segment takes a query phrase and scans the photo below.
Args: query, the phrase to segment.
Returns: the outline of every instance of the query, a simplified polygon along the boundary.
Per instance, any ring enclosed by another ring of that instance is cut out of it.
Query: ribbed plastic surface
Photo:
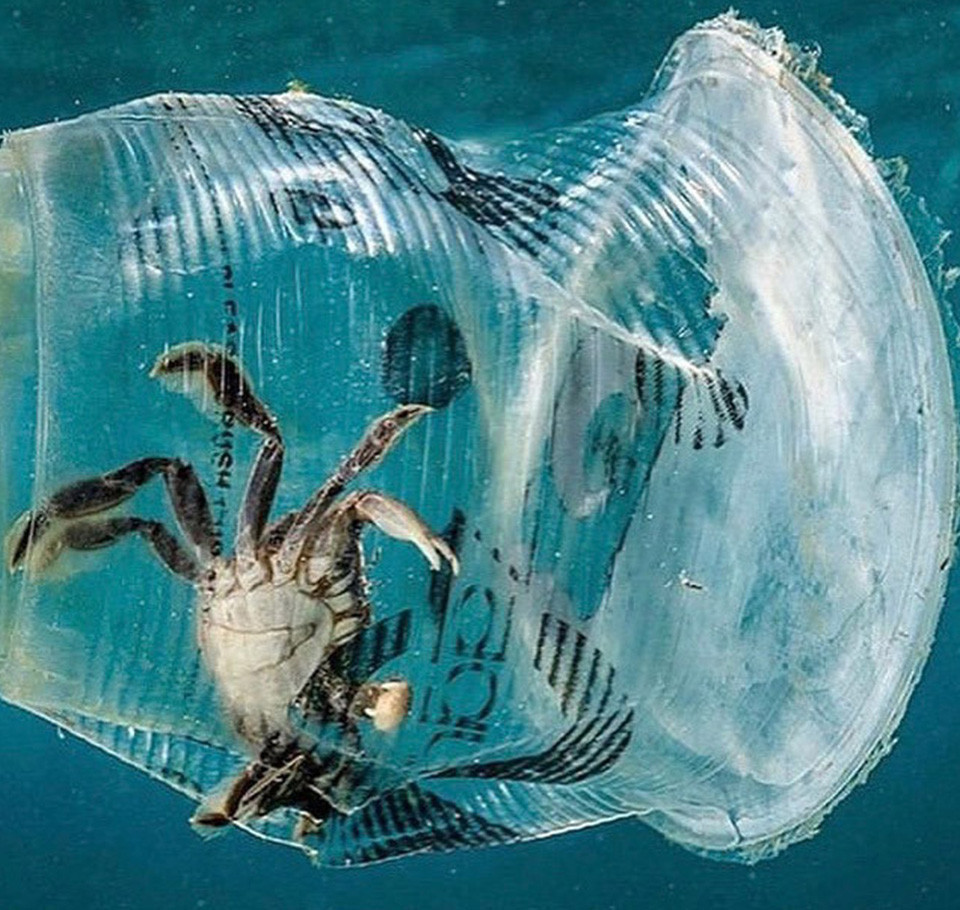
[[[232,347],[283,429],[288,448],[277,514],[304,503],[375,416],[410,400],[435,407],[364,483],[407,502],[459,552],[461,574],[432,573],[411,546],[367,533],[374,625],[335,658],[337,671],[360,680],[401,676],[413,686],[412,712],[394,734],[363,728],[359,750],[332,728],[299,717],[305,736],[354,763],[356,799],[303,843],[322,862],[349,865],[415,852],[511,842],[636,813],[691,849],[753,859],[807,834],[885,748],[927,654],[939,610],[952,541],[956,463],[953,395],[940,311],[910,234],[872,160],[837,116],[841,100],[806,87],[817,76],[779,36],[722,16],[679,39],[645,101],[622,112],[501,147],[465,148],[356,104],[303,94],[248,97],[164,95],[6,137],[0,159],[0,235],[32,236],[30,253],[0,252],[0,281],[26,267],[36,292],[26,303],[38,359],[20,363],[30,417],[16,423],[6,397],[2,517],[6,524],[64,484],[151,454],[189,459],[210,489],[214,516],[228,541],[256,439],[199,414],[146,376],[159,352],[191,339]],[[5,698],[39,712],[198,799],[222,788],[246,761],[197,652],[193,589],[152,561],[138,540],[96,553],[66,553],[46,577],[4,579],[0,683]],[[252,825],[264,836],[290,840],[297,818],[283,811]],[[159,483],[136,496],[136,514],[167,516]]]

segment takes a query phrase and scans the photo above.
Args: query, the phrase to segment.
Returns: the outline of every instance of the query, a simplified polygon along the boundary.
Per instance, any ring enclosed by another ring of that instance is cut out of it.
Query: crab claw
[[[356,515],[363,520],[371,522],[383,532],[396,539],[410,542],[416,546],[430,565],[433,571],[439,571],[442,566],[442,560],[446,558],[454,575],[459,574],[459,562],[455,553],[446,540],[433,532],[420,516],[404,503],[376,491],[366,491],[357,495],[353,505]]]
[[[401,679],[377,684],[369,684],[361,694],[364,701],[363,714],[372,720],[375,728],[382,732],[389,732],[396,729],[404,719],[409,711],[411,699],[411,692],[409,684]]]
[[[251,383],[236,359],[221,346],[197,341],[189,341],[165,350],[156,360],[149,374],[150,378],[160,379],[168,388],[188,396],[202,413],[209,413],[212,404],[232,413],[242,424],[258,432],[271,436],[277,435],[277,421],[255,394]]]

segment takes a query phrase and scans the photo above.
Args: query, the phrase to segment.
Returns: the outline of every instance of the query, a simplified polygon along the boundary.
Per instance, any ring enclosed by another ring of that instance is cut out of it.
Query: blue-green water
[[[184,822],[191,809],[185,801],[82,744],[59,738],[50,727],[5,707],[0,715],[0,751],[8,789],[0,839],[0,906],[267,907],[634,907],[949,907],[955,904],[952,848],[957,839],[956,675],[960,628],[949,600],[933,655],[903,724],[894,753],[828,819],[820,836],[755,869],[707,863],[667,844],[639,823],[625,823],[518,847],[413,860],[355,872],[313,871],[299,855],[234,834],[211,843],[201,843]],[[281,9],[127,2],[112,7],[28,5],[0,9],[5,90],[0,101],[0,124],[10,127],[50,120],[161,89],[248,91],[280,89],[294,75],[325,93],[344,93],[453,136],[518,132],[570,122],[637,98],[674,35],[719,9],[703,3],[677,3],[667,12],[627,3],[560,3],[284,4]],[[783,26],[793,40],[818,42],[839,89],[870,119],[880,154],[906,153],[912,163],[911,182],[949,226],[957,222],[959,153],[955,99],[960,67],[960,8],[945,3],[900,7],[877,2],[861,7],[821,3],[743,6],[742,13]]]

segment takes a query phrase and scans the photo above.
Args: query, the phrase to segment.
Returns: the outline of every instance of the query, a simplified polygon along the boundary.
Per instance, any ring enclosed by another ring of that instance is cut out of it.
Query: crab
[[[196,631],[199,648],[229,721],[252,759],[243,771],[197,812],[192,821],[203,830],[262,818],[280,806],[298,810],[304,830],[322,822],[332,810],[351,802],[337,792],[359,775],[347,757],[322,755],[294,718],[293,708],[337,721],[355,736],[359,724],[367,723],[384,734],[400,726],[410,706],[410,685],[403,679],[371,681],[358,685],[338,676],[331,667],[331,655],[373,621],[360,532],[370,523],[390,537],[415,544],[435,572],[446,560],[454,574],[459,570],[456,554],[409,506],[379,491],[344,491],[353,478],[379,462],[403,434],[432,408],[419,404],[404,404],[376,419],[336,470],[298,510],[269,521],[282,470],[284,444],[276,419],[257,396],[239,363],[222,347],[192,340],[164,351],[156,361],[149,375],[220,409],[220,413],[263,437],[239,509],[233,555],[223,555],[204,488],[191,464],[175,457],[143,457],[108,473],[64,486],[38,507],[19,516],[7,535],[5,549],[9,571],[25,568],[32,576],[45,572],[65,549],[87,551],[109,546],[129,534],[139,535],[168,569],[193,585],[197,592]],[[183,542],[159,520],[109,513],[158,475],[162,477]]]

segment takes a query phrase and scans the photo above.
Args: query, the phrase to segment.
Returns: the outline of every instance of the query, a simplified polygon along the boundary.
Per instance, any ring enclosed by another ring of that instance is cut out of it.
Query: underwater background
[[[0,779],[5,785],[0,816],[0,910],[11,908],[382,908],[497,908],[501,910],[652,907],[773,908],[946,908],[960,905],[960,791],[957,664],[960,653],[959,588],[952,583],[932,655],[898,733],[898,746],[824,823],[821,834],[756,867],[717,864],[687,854],[638,822],[623,822],[525,845],[411,859],[355,871],[314,870],[297,851],[263,844],[237,831],[205,844],[188,827],[191,804],[137,772],[15,709],[0,705]],[[112,0],[108,2],[0,3],[0,125],[7,130],[66,117],[160,90],[248,92],[280,91],[295,77],[323,94],[345,95],[455,138],[507,136],[568,124],[641,97],[673,38],[700,20],[722,12],[722,4],[549,0],[349,0],[268,4]],[[950,229],[960,221],[960,3],[808,2],[740,3],[741,14],[784,29],[790,40],[823,48],[822,67],[857,110],[869,117],[876,153],[907,157],[911,184]],[[947,243],[948,259],[960,262],[960,245]]]

